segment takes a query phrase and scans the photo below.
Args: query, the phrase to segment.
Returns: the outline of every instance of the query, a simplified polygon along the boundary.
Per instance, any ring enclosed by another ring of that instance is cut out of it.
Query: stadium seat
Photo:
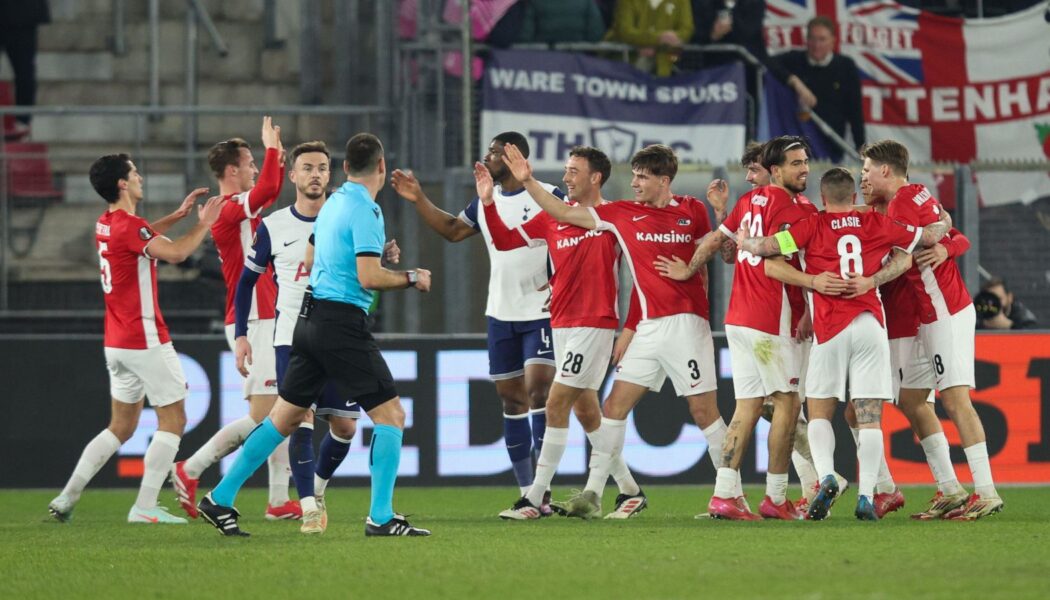
[[[4,164],[6,187],[6,194],[11,204],[12,212],[12,223],[10,229],[9,247],[16,256],[22,257],[27,255],[35,242],[39,227],[43,220],[47,205],[62,200],[63,194],[54,184],[50,163],[47,157],[48,145],[40,143],[9,143],[3,145],[0,159]]]

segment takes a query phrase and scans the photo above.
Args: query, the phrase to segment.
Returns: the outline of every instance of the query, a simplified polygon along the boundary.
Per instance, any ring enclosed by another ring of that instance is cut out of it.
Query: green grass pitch
[[[291,598],[309,600],[344,598],[526,598],[533,600],[568,598],[1044,598],[1050,595],[1050,488],[1004,488],[1005,512],[973,523],[910,521],[906,514],[923,507],[933,491],[928,488],[906,488],[907,507],[878,523],[858,522],[851,516],[855,495],[851,490],[839,502],[828,521],[739,523],[693,519],[706,505],[711,487],[649,486],[650,509],[630,521],[584,521],[557,517],[531,522],[503,522],[494,515],[514,501],[514,491],[506,488],[401,488],[396,493],[396,508],[413,515],[413,523],[433,529],[432,538],[366,539],[362,531],[369,490],[335,485],[328,494],[330,525],[324,536],[308,537],[298,533],[298,522],[264,522],[265,491],[247,489],[237,501],[251,539],[225,539],[203,521],[184,526],[128,525],[124,521],[135,494],[132,490],[87,490],[70,524],[46,522],[46,506],[54,490],[2,491],[3,520],[0,524],[0,593],[6,598]],[[757,487],[747,490],[755,509],[764,491]],[[609,487],[604,503],[609,510],[616,491]],[[169,489],[161,497],[177,510]]]

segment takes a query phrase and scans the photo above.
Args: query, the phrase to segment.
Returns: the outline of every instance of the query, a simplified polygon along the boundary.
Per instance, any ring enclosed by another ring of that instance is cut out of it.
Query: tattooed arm
[[[846,283],[847,291],[845,298],[853,298],[859,296],[896,278],[908,270],[912,265],[912,256],[900,249],[894,247],[892,258],[876,273],[870,277],[866,277],[858,273],[846,273],[849,277]]]

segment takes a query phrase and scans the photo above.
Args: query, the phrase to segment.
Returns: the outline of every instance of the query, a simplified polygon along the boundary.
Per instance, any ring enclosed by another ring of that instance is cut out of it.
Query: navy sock
[[[289,448],[289,454],[293,479],[300,499],[314,496],[314,483],[315,457],[313,443],[313,435],[314,431],[312,426],[301,425],[291,436]]]
[[[532,453],[537,460],[542,449],[543,439],[546,427],[546,410],[543,408],[530,411],[531,421],[531,427],[533,444]]]
[[[316,475],[326,480],[330,479],[349,452],[350,448],[350,440],[345,440],[335,439],[329,431],[323,439],[320,445],[318,456],[316,463]]]
[[[520,488],[526,488],[531,486],[534,476],[531,452],[532,436],[528,413],[520,415],[504,415],[504,428],[505,442],[516,480]]]

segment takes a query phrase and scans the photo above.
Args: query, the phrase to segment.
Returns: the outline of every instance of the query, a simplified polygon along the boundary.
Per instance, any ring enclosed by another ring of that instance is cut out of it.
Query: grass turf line
[[[852,515],[856,495],[851,491],[838,502],[829,521],[740,523],[692,519],[694,514],[705,510],[711,487],[650,486],[650,509],[630,521],[584,521],[557,517],[531,522],[503,522],[495,515],[514,501],[514,490],[503,488],[402,488],[396,492],[396,509],[412,514],[412,522],[435,531],[433,537],[420,539],[365,539],[362,529],[369,499],[367,488],[334,487],[328,494],[330,525],[324,536],[310,537],[298,533],[298,522],[265,522],[265,490],[247,490],[237,498],[250,539],[225,539],[200,519],[185,526],[128,525],[124,520],[136,493],[132,490],[87,490],[68,525],[45,521],[47,504],[56,491],[0,491],[4,517],[0,525],[0,584],[9,598],[213,598],[293,596],[300,598],[587,598],[837,598],[842,597],[1005,598],[1044,597],[1050,560],[1050,488],[1004,488],[1005,512],[975,523],[913,522],[906,515],[926,507],[932,488],[906,488],[907,507],[878,523],[857,522]],[[763,491],[754,487],[748,491],[755,509]],[[604,510],[610,511],[616,489],[607,489]],[[181,514],[166,488],[161,501]]]

